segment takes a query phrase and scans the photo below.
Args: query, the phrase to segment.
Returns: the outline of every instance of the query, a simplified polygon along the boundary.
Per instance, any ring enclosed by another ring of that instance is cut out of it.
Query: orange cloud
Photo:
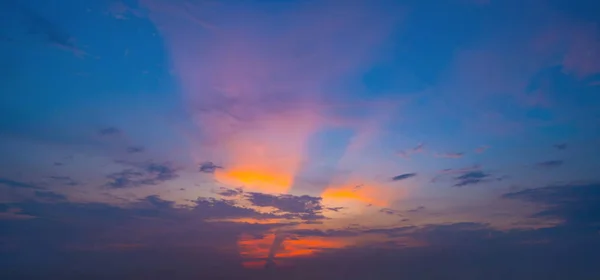
[[[331,205],[343,205],[348,203],[357,202],[374,205],[374,206],[385,207],[389,205],[391,199],[398,199],[402,193],[399,189],[394,190],[391,187],[361,184],[348,184],[337,187],[335,186],[329,187],[321,194],[324,204]]]
[[[304,237],[301,239],[285,239],[273,257],[277,263],[277,260],[311,256],[325,249],[342,248],[353,244],[352,240],[346,238],[324,237]],[[242,265],[247,268],[264,268],[267,262],[272,245],[275,240],[275,234],[268,234],[262,238],[258,238],[247,235],[242,235],[238,241],[238,245],[240,254],[244,260]]]

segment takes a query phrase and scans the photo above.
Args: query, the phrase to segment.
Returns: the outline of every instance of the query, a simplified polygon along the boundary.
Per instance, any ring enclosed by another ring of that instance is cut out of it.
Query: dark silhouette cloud
[[[174,168],[168,163],[159,164],[155,163],[146,163],[139,166],[139,168],[131,168],[107,175],[109,182],[105,185],[111,188],[126,188],[137,187],[145,185],[156,185],[160,183],[175,179],[179,177],[178,170]]]
[[[416,173],[407,173],[403,174],[396,176],[391,179],[394,181],[399,181],[411,178],[416,176],[418,174]]]
[[[508,193],[503,196],[505,198],[522,200],[540,204],[546,208],[534,215],[537,217],[562,220],[566,225],[591,226],[600,230],[600,184],[594,184],[549,186],[540,188],[523,190],[518,192]]]
[[[325,217],[321,213],[323,209],[321,202],[323,198],[305,195],[299,196],[291,195],[287,194],[275,195],[253,192],[249,192],[245,194],[246,199],[255,206],[262,207],[271,207],[276,209],[276,212],[285,214],[289,217],[295,217],[307,220],[322,219]]]
[[[223,167],[221,166],[216,165],[212,162],[205,162],[199,165],[199,171],[203,173],[213,173],[217,170],[215,169],[223,169]]]
[[[537,163],[536,165],[540,167],[548,168],[552,167],[556,167],[560,166],[564,164],[564,161],[562,160],[547,160],[549,161],[545,161]]]
[[[243,193],[243,189],[241,188],[230,189],[230,188],[221,187],[216,193],[221,196],[226,197],[235,197],[240,195]]]
[[[346,209],[346,207],[328,207],[324,209],[335,212],[338,212],[344,209]]]
[[[470,171],[463,174],[454,178],[456,182],[454,185],[456,187],[462,187],[464,186],[478,184],[482,182],[488,181],[488,180],[491,175],[480,170],[476,170],[478,171]]]

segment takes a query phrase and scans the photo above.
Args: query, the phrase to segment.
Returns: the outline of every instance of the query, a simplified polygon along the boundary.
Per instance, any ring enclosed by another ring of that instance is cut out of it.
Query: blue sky
[[[514,265],[515,279],[550,279],[578,269],[573,279],[591,279],[600,273],[585,261],[597,254],[577,250],[598,244],[599,221],[600,89],[600,22],[590,11],[600,8],[595,1],[530,0],[366,1],[187,1],[183,0],[91,1],[4,1],[0,7],[0,185],[0,258],[12,266],[0,268],[6,275],[25,275],[26,267],[39,266],[53,253],[64,253],[65,258],[43,266],[50,271],[67,271],[68,264],[77,260],[85,272],[124,277],[128,262],[100,268],[92,260],[129,258],[138,254],[146,255],[136,265],[164,264],[183,278],[198,272],[183,264],[197,257],[209,276],[260,278],[292,276],[339,280],[342,275],[326,271],[324,263],[353,270],[360,257],[378,254],[377,262],[363,264],[379,272],[381,280],[404,274],[409,280],[435,276],[410,269],[412,260],[406,260],[403,274],[385,264],[413,253],[449,274],[477,278]],[[473,250],[473,255],[446,256],[439,251],[447,247]],[[479,272],[463,264],[472,258],[489,260]],[[534,253],[524,261],[514,263],[508,256],[528,250]],[[552,269],[541,268],[551,258],[572,260]],[[177,256],[172,263],[160,260],[166,253]],[[210,262],[211,256],[223,261],[217,268]],[[39,231],[48,231],[46,239],[40,239]]]

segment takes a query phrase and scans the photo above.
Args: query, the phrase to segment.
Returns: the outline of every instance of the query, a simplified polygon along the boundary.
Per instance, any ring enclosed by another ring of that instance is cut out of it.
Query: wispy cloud
[[[399,156],[403,158],[408,159],[414,154],[416,154],[424,152],[425,148],[425,146],[423,143],[419,143],[418,145],[410,149],[400,151],[396,153]]]
[[[3,185],[11,188],[15,188],[34,189],[44,189],[44,188],[31,183],[27,183],[19,181],[12,180],[7,178],[0,178],[0,185]]]
[[[389,208],[383,208],[378,211],[381,213],[385,213],[383,214],[390,215],[403,216],[400,210],[397,210]]]
[[[105,185],[111,188],[126,188],[137,187],[145,185],[156,185],[160,183],[175,179],[179,177],[177,169],[173,167],[168,163],[161,164],[153,163],[146,163],[137,168],[131,168],[127,169],[107,175],[109,181]]]
[[[123,132],[119,129],[115,127],[106,127],[98,130],[98,134],[102,136],[110,136],[121,135],[122,133]]]
[[[464,154],[463,152],[448,152],[446,153],[436,153],[435,156],[439,158],[451,158],[455,159],[457,158],[461,158],[465,155]]]
[[[482,145],[484,146],[480,146],[477,148],[475,150],[476,153],[483,153],[489,149],[491,147],[487,145]]]
[[[75,186],[79,185],[79,182],[78,182],[71,177],[69,176],[49,176],[48,178],[57,183],[61,185],[71,186]]]
[[[78,56],[87,55],[84,51],[77,47],[75,43],[75,39],[70,35],[61,27],[39,13],[33,9],[22,4],[18,4],[17,8],[26,19],[26,23],[30,33],[43,36],[46,41],[51,45],[71,52]]]
[[[66,196],[61,194],[49,191],[35,191],[34,195],[39,198],[51,200],[58,201],[66,200],[67,198]]]
[[[407,173],[399,175],[398,175],[392,178],[392,181],[399,181],[411,178],[417,176],[417,173]]]
[[[131,154],[140,153],[144,152],[145,150],[145,148],[140,146],[131,146],[127,148],[127,152]]]

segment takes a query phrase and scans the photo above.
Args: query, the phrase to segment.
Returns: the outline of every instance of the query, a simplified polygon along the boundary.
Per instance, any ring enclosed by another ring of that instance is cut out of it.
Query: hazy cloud
[[[103,136],[108,136],[119,135],[123,132],[121,130],[115,127],[107,127],[99,130],[98,133]]]
[[[565,143],[557,143],[559,144],[554,144],[553,147],[558,150],[563,150],[567,149],[568,145]]]
[[[462,158],[464,155],[464,153],[460,152],[450,152],[446,153],[436,153],[435,156],[439,158]]]
[[[37,186],[33,184],[29,183],[21,182],[22,181],[17,181],[5,178],[0,178],[0,185],[3,185],[12,188],[16,188],[35,189],[44,189],[43,187]]]
[[[536,165],[540,167],[548,168],[552,167],[556,167],[560,166],[564,164],[564,161],[562,160],[547,160],[549,161],[545,161],[537,163]]]
[[[144,147],[138,146],[131,146],[127,148],[127,152],[132,154],[135,153],[140,153],[145,151]]]
[[[35,191],[35,196],[39,198],[47,199],[52,200],[66,200],[67,198],[66,196],[61,194],[49,191]]]

